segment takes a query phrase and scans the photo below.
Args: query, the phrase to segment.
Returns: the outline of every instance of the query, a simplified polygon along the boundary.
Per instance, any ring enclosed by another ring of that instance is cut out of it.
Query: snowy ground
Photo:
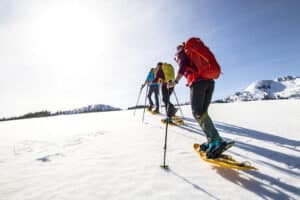
[[[203,133],[192,117],[189,106],[183,107],[186,125],[179,127],[169,127],[167,160],[170,170],[166,171],[159,167],[162,162],[165,127],[159,122],[162,117],[146,114],[144,123],[141,122],[142,110],[138,110],[135,117],[132,111],[122,111],[65,116],[4,122],[0,122],[0,200],[56,200],[66,199],[70,200],[111,199],[122,200],[163,199],[178,200],[189,199],[300,199],[300,100],[287,100],[285,101],[265,101],[224,104],[215,104],[210,106],[210,113],[220,133],[224,138],[236,140],[237,144],[227,152],[242,162],[246,160],[259,169],[258,171],[236,171],[213,166],[203,161],[193,152],[193,143],[199,143],[205,141]]]

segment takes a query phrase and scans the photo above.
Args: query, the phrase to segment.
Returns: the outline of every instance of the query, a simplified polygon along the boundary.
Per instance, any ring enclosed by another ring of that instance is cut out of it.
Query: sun
[[[100,12],[95,12],[94,10],[83,4],[78,2],[63,2],[52,5],[40,12],[40,14],[35,17],[31,27],[32,39],[32,44],[38,52],[36,52],[46,60],[64,65],[68,64],[73,65],[81,64],[91,62],[99,56],[104,54],[110,47],[109,41],[112,35],[110,31],[109,24],[105,22],[103,17]]]

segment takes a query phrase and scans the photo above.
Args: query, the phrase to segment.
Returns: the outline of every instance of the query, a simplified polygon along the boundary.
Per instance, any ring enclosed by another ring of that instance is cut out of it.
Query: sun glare
[[[92,63],[94,59],[96,59],[98,55],[104,55],[104,48],[106,51],[110,47],[109,42],[110,36],[111,36],[108,25],[104,21],[102,16],[87,7],[85,7],[79,3],[68,3],[60,3],[48,8],[39,15],[41,16],[36,16],[31,31],[32,32],[33,44],[38,54],[44,56],[45,59],[52,63],[66,65],[66,64],[75,65],[85,63]]]

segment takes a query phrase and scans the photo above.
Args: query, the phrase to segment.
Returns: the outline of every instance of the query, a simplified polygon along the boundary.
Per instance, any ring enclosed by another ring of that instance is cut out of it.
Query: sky
[[[202,0],[188,1],[155,0],[151,1],[125,0],[98,1],[94,0],[0,0],[0,117],[9,117],[42,110],[54,111],[75,108],[93,104],[106,104],[124,109],[135,105],[141,85],[144,81],[150,68],[160,61],[172,63],[177,72],[178,67],[174,60],[175,46],[191,37],[200,37],[214,53],[222,69],[223,74],[216,82],[214,99],[222,98],[234,92],[244,90],[248,85],[257,80],[274,79],[281,76],[292,75],[300,76],[300,63],[299,59],[300,45],[299,37],[300,33],[300,1],[294,0],[255,0],[251,1],[235,0]],[[189,88],[185,87],[185,80],[181,80],[180,84],[175,88],[176,94],[180,102],[189,102]],[[144,104],[145,90],[140,100],[140,104]]]

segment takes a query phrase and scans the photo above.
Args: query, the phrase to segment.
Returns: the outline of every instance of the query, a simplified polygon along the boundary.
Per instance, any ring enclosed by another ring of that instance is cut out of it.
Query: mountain
[[[153,200],[181,200],[185,199],[230,200],[246,199],[251,200],[264,200],[268,199],[281,200],[293,200],[300,199],[300,125],[300,100],[294,100],[263,101],[242,102],[223,104],[211,104],[209,111],[217,129],[225,140],[236,140],[236,145],[226,152],[239,161],[247,161],[259,169],[255,171],[237,171],[214,166],[201,160],[199,156],[194,152],[193,144],[207,141],[197,122],[193,118],[190,106],[182,106],[185,125],[180,127],[168,126],[166,163],[170,169],[165,171],[159,167],[163,163],[165,131],[165,127],[160,121],[163,116],[146,114],[142,124],[143,110],[139,109],[134,117],[133,110],[110,112],[101,112],[85,115],[65,115],[24,120],[8,121],[0,123],[0,200],[112,200]]]
[[[215,101],[218,102],[222,102],[229,103],[227,102],[245,101],[249,101],[277,99],[300,99],[300,77],[292,76],[287,76],[285,77],[281,77],[274,80],[264,80],[256,81],[249,85],[244,91],[238,92],[223,99]]]

